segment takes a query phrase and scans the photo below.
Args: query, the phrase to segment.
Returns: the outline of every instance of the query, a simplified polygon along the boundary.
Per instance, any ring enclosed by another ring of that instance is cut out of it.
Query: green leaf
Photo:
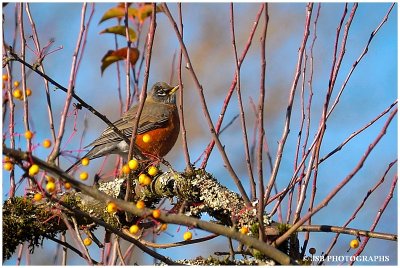
[[[120,26],[115,26],[107,28],[104,30],[100,32],[100,34],[105,33],[111,33],[120,35],[125,36],[126,36],[126,30],[125,26],[119,25]],[[128,27],[128,30],[130,41],[135,41],[137,37],[136,33],[132,28]]]
[[[116,18],[120,19],[124,17],[125,15],[125,8],[123,7],[115,7],[106,11],[100,21],[99,24],[109,19]],[[135,8],[128,8],[128,16],[133,18],[136,17],[137,13],[137,9]]]

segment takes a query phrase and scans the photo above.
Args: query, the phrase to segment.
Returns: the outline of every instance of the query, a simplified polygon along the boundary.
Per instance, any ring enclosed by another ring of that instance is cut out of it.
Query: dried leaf
[[[120,35],[125,36],[126,36],[126,30],[125,26],[119,25],[120,26],[115,26],[107,28],[104,30],[100,32],[100,34],[105,33],[111,33]],[[132,28],[128,27],[128,30],[130,41],[135,41],[137,37],[136,33]]]
[[[125,60],[127,57],[127,47],[123,48],[122,48],[115,51],[109,50],[106,54],[102,59],[101,72],[103,75],[104,70],[113,63],[120,60]],[[130,48],[130,62],[133,66],[135,64],[139,57],[139,50],[136,48]]]

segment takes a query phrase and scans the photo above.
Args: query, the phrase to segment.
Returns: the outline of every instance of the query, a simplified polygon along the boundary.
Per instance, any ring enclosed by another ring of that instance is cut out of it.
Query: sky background
[[[370,44],[369,50],[351,77],[336,109],[327,122],[327,128],[321,149],[322,156],[334,149],[353,132],[361,128],[397,99],[397,4],[386,22]],[[229,4],[224,3],[182,4],[184,28],[184,39],[195,71],[202,85],[212,119],[216,122],[235,73],[235,68],[230,29]],[[266,72],[265,127],[267,143],[274,160],[284,124],[287,102],[296,67],[297,55],[303,35],[306,6],[302,3],[269,4],[269,21],[266,45]],[[93,18],[88,30],[88,37],[76,83],[75,93],[113,121],[119,117],[120,104],[118,98],[116,65],[111,65],[101,76],[100,67],[103,55],[115,46],[114,35],[98,33],[104,29],[115,24],[115,19],[98,24],[105,11],[116,5],[116,3],[88,5],[88,14],[94,6]],[[31,3],[30,6],[42,47],[51,39],[55,40],[52,49],[62,46],[62,49],[47,56],[44,62],[46,73],[61,85],[68,86],[72,57],[78,35],[82,5],[78,3],[51,4]],[[328,206],[313,217],[313,224],[341,226],[350,217],[369,189],[381,178],[389,163],[397,158],[397,115],[384,137],[368,158],[364,166]],[[343,13],[344,3],[328,3],[321,6],[314,49],[313,104],[310,139],[312,140],[317,129],[329,79],[336,29]],[[369,145],[379,133],[386,120],[387,115],[354,139],[340,151],[319,167],[318,191],[315,204],[319,203],[329,192],[353,170]],[[390,3],[360,3],[349,32],[345,55],[333,94],[335,98],[354,61],[360,56],[372,32],[380,23],[390,7]],[[172,83],[177,83],[176,67],[172,68],[173,57],[179,52],[179,43],[166,16],[159,12],[148,86],[157,81],[169,81],[171,72],[176,71]],[[185,116],[189,149],[192,162],[200,156],[211,139],[194,84],[188,71],[183,70]],[[260,24],[241,70],[241,86],[250,142],[253,136],[255,119],[250,100],[258,103],[260,76],[260,40],[262,24]],[[27,85],[34,91],[30,100],[30,124],[35,134],[34,143],[50,137],[43,81],[38,75],[30,74]],[[84,109],[79,111],[75,135],[73,131],[74,116],[68,117],[67,129],[62,146],[63,150],[78,150],[86,118],[88,126],[81,145],[87,145],[100,134],[106,124]],[[249,190],[240,120],[238,118],[220,137],[233,166],[245,187]],[[300,85],[295,96],[291,127],[277,179],[277,189],[284,189],[293,173],[293,164],[300,122]],[[387,195],[397,167],[396,164],[390,171],[381,187],[373,193],[358,216],[349,227],[368,230]],[[234,4],[237,49],[240,56],[246,43],[255,17],[261,4]],[[216,251],[227,250],[226,239],[218,238],[206,243],[159,251],[174,259],[193,258],[199,255],[207,256]],[[397,264],[397,246],[394,241],[371,240],[362,254],[367,256],[384,255],[389,256],[390,262],[378,264]],[[234,191],[238,191],[225,168],[218,150],[214,149],[207,166],[207,171],[211,173],[223,184]],[[376,229],[377,232],[397,233],[397,190]],[[35,265],[52,264],[56,248],[54,243],[45,241],[43,248],[36,249],[30,263]],[[3,10],[4,18],[3,27],[5,42],[11,44],[13,39],[15,4],[9,4]],[[180,138],[173,150],[165,157],[177,170],[184,170],[185,162]],[[334,234],[312,233],[309,245],[317,249],[317,255],[326,250]],[[170,226],[167,233],[156,237],[159,243],[179,241],[186,227]],[[65,93],[50,86],[55,118],[59,118],[65,102]],[[346,252],[352,236],[342,235],[331,254],[351,256],[355,251]],[[224,126],[239,113],[235,92],[225,115]],[[16,101],[16,134],[24,133],[22,102]],[[3,200],[7,198],[9,186],[8,172],[3,171]],[[98,170],[104,159],[93,161],[88,171],[92,174]],[[138,253],[137,264],[150,264],[152,259]],[[38,147],[34,154],[45,159],[50,150]],[[26,149],[26,140],[16,136],[16,148]],[[83,264],[81,259],[70,252],[69,264]],[[61,164],[65,169],[73,162],[73,158],[61,157]],[[13,74],[16,80],[20,78],[20,65],[14,64]],[[93,245],[90,250],[93,258],[99,260],[99,250]],[[170,3],[169,7],[173,16],[177,20],[177,5]],[[35,56],[28,48],[26,61],[34,62]],[[265,162],[265,183],[269,177],[271,167]],[[30,36],[30,26],[25,14],[26,37]],[[316,3],[313,10],[311,34],[318,7]],[[122,72],[122,93],[125,97],[125,78]],[[3,264],[16,264],[15,255]],[[121,47],[125,44],[123,37],[116,37]],[[7,133],[8,117],[3,125],[3,133]],[[310,50],[312,34],[307,42],[307,54]],[[108,161],[106,169],[111,170],[114,161]],[[23,195],[24,186],[20,186],[16,194]],[[206,233],[196,229],[195,238]],[[28,47],[34,48],[32,40],[27,38]],[[143,33],[139,49],[143,54]],[[282,209],[286,218],[287,201]],[[17,178],[23,174],[17,169]],[[19,39],[15,48],[19,52]],[[60,123],[56,120],[56,131]],[[9,145],[9,138],[4,141]],[[352,7],[349,3],[349,14]],[[98,236],[102,239],[101,230]]]

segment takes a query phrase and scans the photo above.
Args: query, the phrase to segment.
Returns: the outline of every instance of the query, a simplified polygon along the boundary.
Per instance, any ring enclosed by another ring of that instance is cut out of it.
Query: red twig
[[[354,177],[363,166],[365,162],[369,155],[382,138],[386,133],[388,127],[397,113],[398,109],[396,106],[396,109],[392,111],[387,120],[381,131],[373,142],[370,144],[358,163],[348,176],[345,177],[326,197],[311,211],[310,211],[298,221],[287,231],[275,241],[275,245],[279,245],[287,239],[292,233],[296,231],[297,228],[305,223],[311,217],[320,210],[324,207],[328,205],[328,204],[336,195],[340,190],[344,188],[347,183]]]
[[[184,94],[182,78],[182,62],[183,56],[182,47],[180,50],[178,62],[178,72],[179,88],[182,90],[179,90],[179,103],[178,107],[182,137],[182,142],[183,150],[185,158],[186,166],[187,171],[190,171],[192,169],[188,147],[187,140],[187,133],[185,125],[184,110],[183,106]],[[182,38],[184,33],[183,28],[182,3],[178,3],[178,7],[179,23],[180,31]]]
[[[185,45],[176,23],[171,14],[169,10],[167,5],[163,2],[163,9],[168,18],[173,26],[175,32],[177,36],[179,41],[189,68],[190,73],[196,85],[197,90],[200,98],[200,101],[204,115],[209,127],[212,136],[219,150],[224,162],[225,166],[233,179],[241,194],[243,199],[247,206],[250,206],[250,201],[244,188],[239,178],[235,172],[226,154],[224,147],[219,139],[208,110],[207,104],[204,96],[203,89],[195,73],[189,56]]]
[[[46,95],[47,107],[49,120],[50,130],[53,140],[55,140],[56,136],[54,128],[54,120],[51,102],[50,94],[49,89],[49,85],[48,81],[44,78],[44,83]],[[42,57],[41,53],[42,54],[38,35],[37,33],[35,24],[30,11],[30,4],[26,2],[26,11],[31,25],[32,31],[33,40],[36,48],[36,50],[39,56],[37,60],[41,63]],[[42,73],[45,73],[44,66],[40,63],[38,67]]]
[[[82,4],[81,18],[80,31],[78,37],[75,49],[72,60],[71,70],[67,94],[63,110],[61,115],[59,128],[58,135],[55,141],[53,149],[48,158],[48,161],[53,162],[59,154],[62,139],[64,135],[67,116],[73,96],[75,86],[76,76],[77,60],[78,56],[81,51],[81,45],[84,34],[85,28],[85,19],[87,3]]]
[[[235,33],[234,18],[234,12],[233,3],[231,3],[230,8],[230,14],[231,18],[230,22],[231,28],[232,43],[235,62],[236,73],[235,74],[237,83],[236,84],[237,93],[238,97],[238,104],[240,112],[241,126],[242,127],[243,139],[247,169],[248,174],[250,182],[251,195],[251,199],[255,201],[256,195],[256,186],[253,174],[252,163],[251,165],[249,146],[245,117],[242,99],[241,92],[240,73],[240,69],[237,52]],[[265,60],[264,62],[264,71],[265,69]],[[262,77],[265,77],[265,75],[262,74]],[[260,137],[262,142],[262,137]]]
[[[393,197],[394,191],[396,187],[398,178],[397,172],[394,176],[389,192],[385,200],[382,205],[379,209],[377,213],[376,217],[370,229],[371,233],[372,232],[374,231],[389,203]],[[362,253],[366,246],[370,238],[366,237],[357,251],[353,256],[353,257],[357,257],[358,256]],[[353,265],[354,261],[355,260],[351,261],[350,260],[350,265]]]
[[[256,30],[261,16],[264,8],[263,4],[262,3],[254,21],[252,31],[251,29],[250,34],[247,42],[240,58],[238,62],[239,67],[239,69],[244,59],[245,58],[250,47]],[[237,81],[236,72],[227,95],[225,98],[215,129],[217,133],[219,133],[225,113],[231,97],[236,86]],[[204,153],[204,157],[201,166],[203,168],[205,168],[209,157],[215,144],[215,140],[212,140],[207,147]]]
[[[258,126],[257,162],[258,180],[258,204],[257,213],[259,224],[259,239],[264,242],[264,226],[263,222],[264,212],[264,188],[263,165],[263,144],[265,135],[264,124],[264,116],[265,94],[266,56],[266,39],[268,27],[269,18],[268,11],[268,5],[269,4],[265,3],[264,14],[264,26],[262,31],[262,35],[260,41],[261,54],[261,58],[260,89],[260,93],[258,107],[258,116],[257,114],[259,128]]]
[[[285,125],[283,131],[282,136],[279,142],[278,148],[274,165],[264,196],[264,203],[266,204],[269,198],[271,191],[276,179],[280,165],[281,160],[283,155],[283,151],[289,132],[290,123],[294,98],[297,86],[301,71],[301,67],[303,59],[303,56],[308,38],[309,34],[309,28],[310,24],[313,4],[311,3],[307,5],[306,12],[306,18],[304,30],[303,39],[298,53],[298,57],[296,69],[295,74],[291,88],[290,93],[289,100],[286,112],[286,116]]]
[[[365,204],[367,200],[371,195],[379,186],[383,184],[384,181],[386,176],[394,164],[397,163],[397,159],[396,159],[389,164],[386,170],[381,178],[372,188],[368,190],[364,198],[356,209],[347,221],[342,227],[344,228],[348,226],[356,217],[358,213],[362,208]],[[337,241],[341,233],[337,233],[333,239],[327,250],[325,251],[324,255],[325,259],[330,253]],[[323,262],[318,263],[322,265]]]

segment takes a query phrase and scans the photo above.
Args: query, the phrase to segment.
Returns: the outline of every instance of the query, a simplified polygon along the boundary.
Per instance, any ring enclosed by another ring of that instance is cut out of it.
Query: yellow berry
[[[64,183],[64,187],[67,191],[68,190],[72,187],[70,183],[69,182],[65,182],[67,183]]]
[[[139,200],[136,204],[136,207],[139,209],[141,209],[145,208],[145,204],[143,200]]]
[[[34,175],[38,174],[39,170],[39,166],[35,164],[33,164],[29,169],[29,174],[30,176],[34,176]]]
[[[43,142],[43,147],[47,148],[51,147],[51,143],[52,144],[50,140],[49,139],[45,139]]]
[[[10,162],[5,162],[3,167],[5,167],[3,168],[7,171],[11,171],[13,168],[13,164]]]
[[[108,202],[107,208],[107,212],[112,213],[116,212],[117,210],[117,205],[115,203],[111,202],[109,204]]]
[[[81,163],[83,166],[87,166],[89,164],[90,160],[89,159],[85,157],[85,159],[84,157],[81,161]]]
[[[50,176],[46,176],[47,182],[53,182],[54,184],[55,180],[54,178]]]
[[[21,84],[20,83],[19,81],[14,81],[13,85],[15,86],[13,87],[17,87]]]
[[[128,164],[124,164],[126,165],[123,165],[122,169],[122,173],[125,174],[129,174],[130,173],[130,169]]]
[[[86,237],[83,241],[84,245],[86,246],[90,246],[92,244],[92,240],[88,237]]]
[[[22,92],[21,90],[17,88],[17,90],[16,88],[13,92],[13,96],[17,99],[22,99]]]
[[[240,228],[239,232],[243,234],[247,234],[249,232],[249,228],[246,226],[242,226],[244,227]]]
[[[158,168],[154,166],[150,166],[148,169],[148,174],[151,176],[155,176],[158,172]]]
[[[156,210],[153,210],[152,214],[153,218],[157,219],[158,218],[161,216],[161,213],[159,209],[154,209]]]
[[[55,191],[56,187],[56,184],[53,182],[48,182],[46,185],[46,190],[51,193]]]
[[[354,239],[350,241],[350,247],[354,249],[358,248],[359,247],[359,243],[358,239]]]
[[[168,224],[164,223],[163,223],[160,228],[161,231],[163,231],[167,230],[168,226]]]
[[[143,142],[146,143],[147,143],[151,141],[151,136],[148,134],[144,134],[142,138]]]
[[[33,199],[38,202],[39,201],[43,200],[42,199],[42,194],[40,193],[35,193]]]
[[[32,92],[30,88],[27,88],[26,90],[26,94],[27,96],[31,96],[32,94]]]
[[[138,225],[133,225],[129,228],[129,232],[132,234],[136,234],[139,230],[139,229]]]
[[[143,173],[139,175],[138,180],[140,184],[143,184],[144,181],[147,176],[147,175]]]
[[[192,239],[192,233],[189,231],[188,231],[184,233],[183,238],[186,242],[187,241]]]
[[[3,74],[2,76],[2,80],[5,81],[7,81],[9,77],[8,76],[7,74]]]
[[[28,132],[27,130],[24,134],[25,138],[29,140],[30,139],[33,137],[33,133],[32,132],[28,130]]]
[[[147,186],[151,184],[152,180],[149,176],[147,176],[144,178],[143,185],[146,186]]]
[[[81,172],[79,177],[80,177],[81,180],[86,180],[87,179],[89,175],[88,176],[88,172]]]
[[[136,170],[138,168],[139,164],[137,160],[135,159],[133,159],[129,161],[128,164],[129,168],[132,170]]]

